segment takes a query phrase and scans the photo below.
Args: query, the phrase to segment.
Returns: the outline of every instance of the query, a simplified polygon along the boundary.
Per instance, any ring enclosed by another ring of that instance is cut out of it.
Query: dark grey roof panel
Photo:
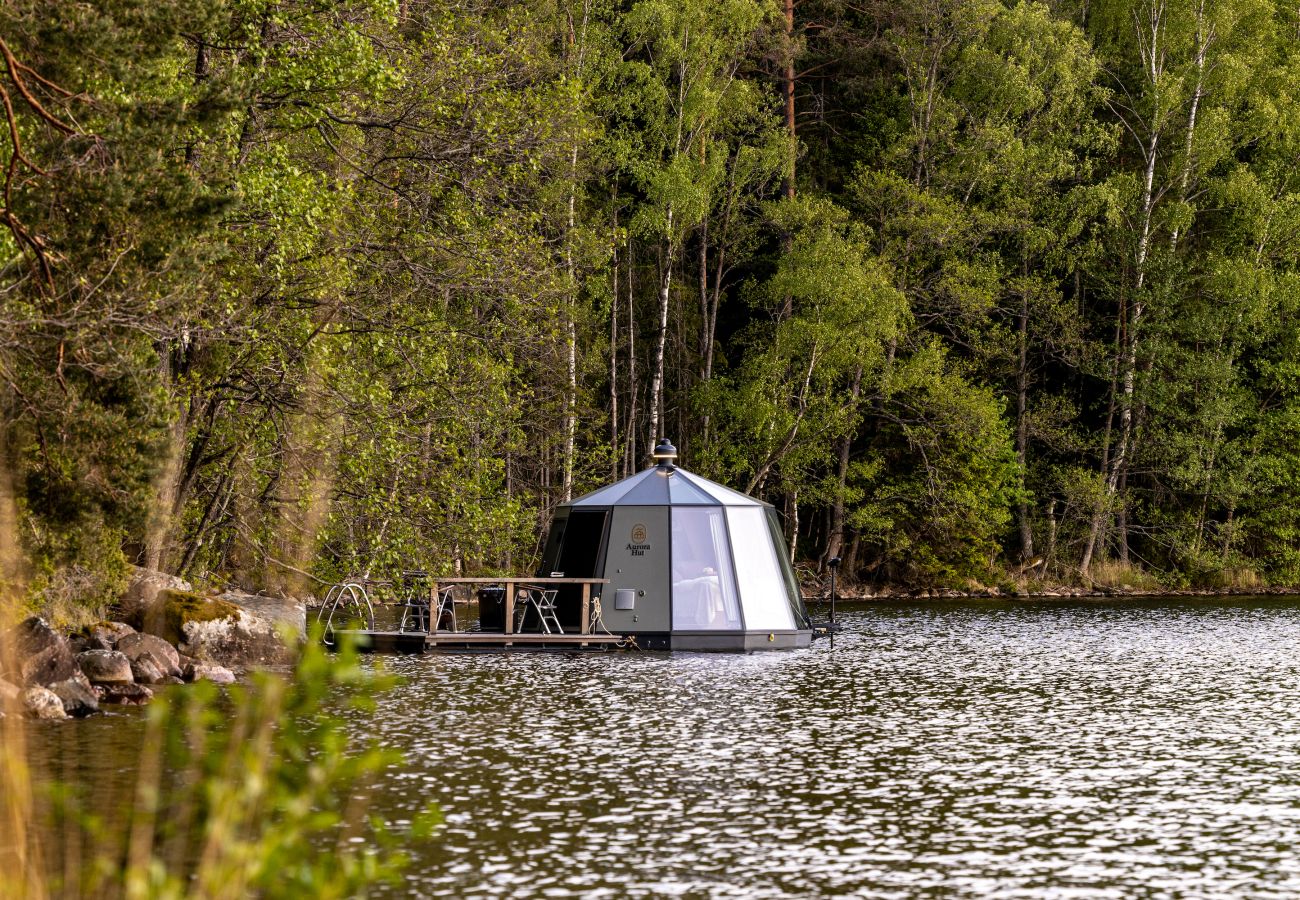
[[[669,492],[669,482],[675,478],[675,473],[670,475],[664,471],[655,469],[650,471],[649,476],[641,479],[620,501],[620,505],[652,506],[657,505],[671,505],[672,501]]]
[[[628,478],[575,499],[568,506],[589,507],[681,505],[762,506],[766,505],[751,497],[679,468],[669,474],[657,467],[652,467]]]

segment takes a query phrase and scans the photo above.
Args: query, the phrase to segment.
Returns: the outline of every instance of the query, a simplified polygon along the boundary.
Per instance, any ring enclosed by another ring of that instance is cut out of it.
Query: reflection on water
[[[1300,603],[1227,601],[1163,603],[956,603],[859,607],[846,613],[847,633],[807,651],[748,656],[659,655],[599,657],[507,656],[408,658],[392,662],[410,680],[377,721],[358,724],[407,750],[409,763],[385,788],[383,805],[394,819],[429,797],[441,802],[449,822],[440,845],[423,850],[403,893],[460,896],[620,896],[799,897],[836,894],[889,897],[939,893],[975,896],[1295,895],[1300,889],[1300,723]]]
[[[410,877],[387,896],[620,897],[1001,896],[1295,896],[1300,885],[1300,722],[1300,601],[954,603],[857,606],[844,614],[848,632],[809,650],[761,655],[538,655],[387,658],[408,681],[355,728],[406,750],[408,762],[379,786],[378,807],[397,822],[431,799],[441,804],[448,822],[437,841],[416,848]],[[112,733],[108,722],[60,727],[63,735]],[[106,761],[93,779],[119,778]]]

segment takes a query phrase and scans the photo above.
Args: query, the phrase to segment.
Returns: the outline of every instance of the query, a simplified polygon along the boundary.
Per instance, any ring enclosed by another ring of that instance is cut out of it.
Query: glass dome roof
[[[656,506],[689,506],[768,507],[766,503],[679,468],[655,466],[621,481],[575,499],[566,505],[574,507]]]

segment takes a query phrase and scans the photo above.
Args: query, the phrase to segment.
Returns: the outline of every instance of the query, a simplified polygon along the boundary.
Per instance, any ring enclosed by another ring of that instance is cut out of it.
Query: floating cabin
[[[574,578],[605,578],[610,582],[600,590],[603,625],[613,634],[633,634],[642,649],[745,651],[807,647],[813,632],[773,506],[676,467],[676,449],[665,440],[655,450],[656,466],[556,508],[538,575]],[[579,586],[561,586],[556,605],[566,630],[580,620]]]

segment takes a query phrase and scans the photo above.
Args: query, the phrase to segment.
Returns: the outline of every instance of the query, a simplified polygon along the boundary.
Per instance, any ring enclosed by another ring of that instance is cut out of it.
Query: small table
[[[431,599],[437,599],[441,587],[455,585],[501,586],[505,587],[505,603],[504,634],[514,634],[514,611],[515,597],[520,589],[569,585],[582,585],[580,635],[590,635],[590,618],[592,586],[608,584],[609,579],[554,577],[431,577]],[[438,633],[438,622],[433,622],[431,633]]]

